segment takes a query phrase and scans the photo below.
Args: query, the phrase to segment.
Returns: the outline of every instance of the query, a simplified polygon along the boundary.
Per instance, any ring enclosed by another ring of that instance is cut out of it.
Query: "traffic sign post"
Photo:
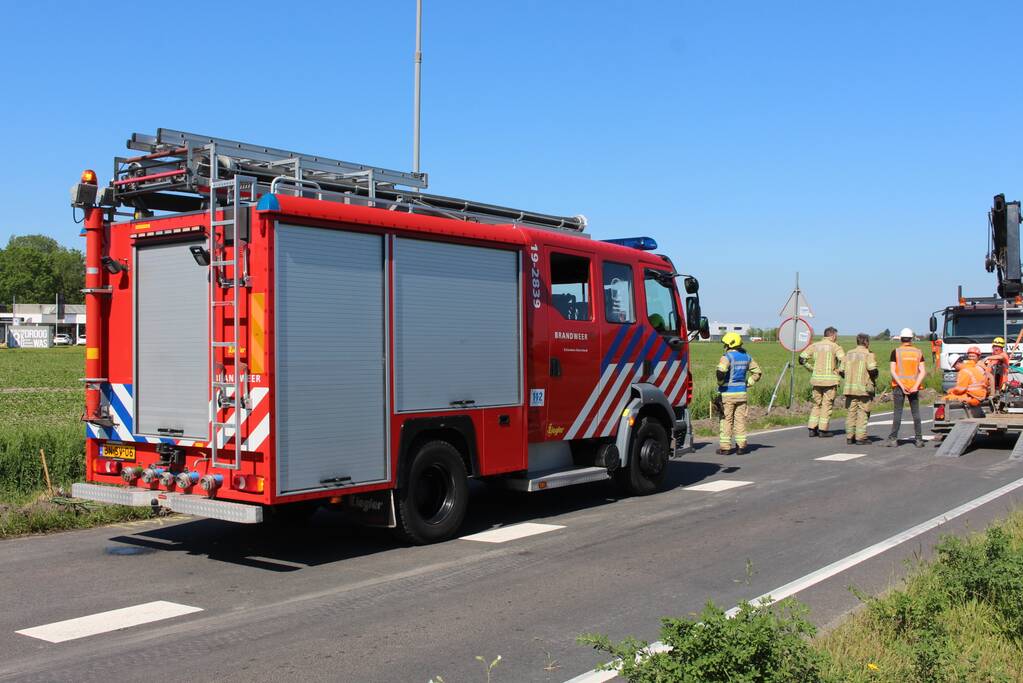
[[[796,272],[795,287],[788,300],[779,313],[783,320],[778,330],[778,342],[791,353],[790,359],[783,368],[775,385],[767,411],[768,415],[773,407],[781,383],[787,371],[789,375],[789,392],[788,409],[793,406],[796,359],[796,354],[809,346],[813,337],[813,330],[806,318],[812,318],[814,314],[810,305],[799,285],[799,276]]]

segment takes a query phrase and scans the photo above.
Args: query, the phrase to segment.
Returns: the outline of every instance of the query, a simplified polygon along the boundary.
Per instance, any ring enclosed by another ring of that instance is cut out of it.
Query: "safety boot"
[[[743,444],[738,446],[736,450],[736,455],[744,455],[749,453],[749,449],[747,445]]]
[[[914,443],[917,448],[922,448],[925,446],[925,442],[923,438],[921,437],[916,437]]]
[[[822,430],[819,430],[818,436],[822,438],[829,438],[834,436],[834,433],[827,430],[820,429]]]
[[[898,443],[897,437],[889,436],[884,443],[884,447],[897,447]]]
[[[818,437],[819,435],[819,430],[816,428],[809,428],[808,431],[808,437],[811,438]]]
[[[726,456],[734,454],[734,450],[730,448],[726,449],[722,448],[718,448],[716,452],[719,455]]]

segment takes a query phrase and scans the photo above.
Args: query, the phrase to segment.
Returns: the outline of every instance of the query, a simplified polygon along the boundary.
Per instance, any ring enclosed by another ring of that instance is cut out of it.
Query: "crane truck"
[[[1020,259],[1020,201],[1006,201],[1004,194],[994,196],[989,216],[989,249],[984,269],[997,275],[997,295],[989,297],[966,297],[960,285],[956,304],[933,314],[930,319],[931,341],[939,339],[937,313],[943,316],[941,355],[942,387],[946,391],[956,384],[955,362],[966,357],[968,347],[980,348],[982,359],[992,353],[992,341],[998,336],[1006,339],[1010,365],[1008,375],[999,387],[991,383],[991,394],[978,406],[940,399],[934,405],[933,431],[942,438],[937,455],[955,457],[962,455],[978,434],[1023,434],[1023,348],[1020,343],[1023,338],[1023,276]],[[1023,459],[1023,439],[1018,438],[1011,455],[1012,459]]]

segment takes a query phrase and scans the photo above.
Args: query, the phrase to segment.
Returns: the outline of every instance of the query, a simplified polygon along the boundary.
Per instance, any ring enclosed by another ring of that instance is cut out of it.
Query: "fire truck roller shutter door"
[[[336,486],[330,479],[349,477],[352,484],[387,480],[388,474],[386,451],[384,256],[383,236],[279,224],[276,231],[276,311],[277,463],[280,493]]]
[[[521,315],[519,266],[520,252],[396,237],[394,248],[395,291],[394,295],[396,399],[398,412],[521,404]]]
[[[135,332],[136,362],[134,391],[137,403],[135,433],[144,435],[207,440],[209,436],[208,337],[208,268],[198,266],[188,249],[198,242],[188,241],[139,246],[135,256]],[[129,343],[115,338],[112,343]]]

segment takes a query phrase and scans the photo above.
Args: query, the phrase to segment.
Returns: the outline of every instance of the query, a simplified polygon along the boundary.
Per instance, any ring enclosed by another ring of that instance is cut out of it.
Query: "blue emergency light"
[[[611,239],[602,240],[602,241],[640,250],[648,251],[657,250],[657,243],[652,237],[635,237]]]

